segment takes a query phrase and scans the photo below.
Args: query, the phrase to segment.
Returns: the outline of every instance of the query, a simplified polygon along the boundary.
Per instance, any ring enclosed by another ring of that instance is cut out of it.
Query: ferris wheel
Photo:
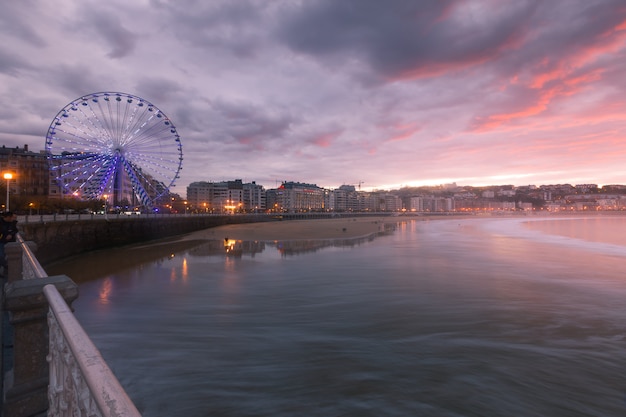
[[[50,169],[62,195],[72,195],[81,199],[109,199],[115,204],[128,204],[152,207],[174,184],[182,167],[182,144],[175,127],[169,118],[153,104],[137,96],[116,92],[101,92],[87,95],[74,100],[68,104],[55,116],[47,132],[45,148]]]

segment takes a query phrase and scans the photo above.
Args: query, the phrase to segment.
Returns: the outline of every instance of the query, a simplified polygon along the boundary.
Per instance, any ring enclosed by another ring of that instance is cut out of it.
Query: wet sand
[[[203,230],[189,234],[184,239],[200,240],[205,239],[211,240],[228,238],[237,240],[256,241],[313,239],[339,239],[365,237],[384,230],[386,224],[394,224],[408,219],[389,217],[347,218],[335,219],[293,220],[229,225],[221,226]]]
[[[626,246],[626,216],[618,214],[616,215],[600,215],[571,217],[573,216],[540,219],[540,221],[528,221],[523,226],[528,229],[542,232],[546,234],[555,235],[575,239],[581,239],[586,241]]]
[[[183,240],[211,240],[228,238],[229,239],[251,241],[273,241],[331,239],[347,239],[365,237],[387,230],[386,225],[394,225],[402,222],[413,221],[422,221],[460,219],[468,219],[474,216],[458,215],[450,215],[448,216],[388,216],[302,220],[291,220],[229,225],[221,226],[194,232],[184,237]]]

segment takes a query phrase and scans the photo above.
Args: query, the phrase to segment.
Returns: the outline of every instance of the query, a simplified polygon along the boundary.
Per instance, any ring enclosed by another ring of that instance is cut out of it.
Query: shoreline
[[[332,240],[365,238],[387,230],[395,224],[415,221],[448,220],[453,220],[474,218],[474,216],[460,215],[452,215],[440,216],[385,216],[363,217],[348,217],[325,219],[288,220],[280,221],[234,224],[219,226],[194,232],[185,236],[180,240],[222,240],[226,239],[248,241],[287,241],[310,240]]]
[[[497,215],[477,216],[473,215],[387,216],[320,219],[292,220],[224,225],[193,232],[178,240],[221,240],[226,239],[248,241],[287,241],[310,240],[331,240],[364,238],[384,231],[392,226],[400,223],[418,221],[465,220],[516,218],[521,218],[530,222],[537,220],[575,219],[590,216],[589,212],[588,213],[565,214],[531,215],[524,214],[501,216]],[[591,213],[591,217],[605,217],[596,213]],[[611,213],[608,217],[618,218],[615,213]]]
[[[227,239],[249,241],[317,240],[334,239],[353,239],[365,237],[384,231],[387,226],[408,220],[395,217],[368,217],[363,218],[314,219],[300,220],[292,220],[252,223],[234,224],[219,226],[190,233],[182,238],[182,240],[222,240]]]

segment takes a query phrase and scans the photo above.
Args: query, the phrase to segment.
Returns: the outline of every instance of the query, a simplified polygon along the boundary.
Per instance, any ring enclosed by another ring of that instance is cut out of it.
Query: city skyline
[[[46,130],[59,110],[77,97],[100,91],[117,91],[137,95],[154,103],[174,122],[183,142],[184,164],[174,192],[183,195],[188,184],[198,181],[220,181],[238,178],[272,188],[284,181],[300,181],[330,188],[361,184],[363,190],[455,183],[464,186],[594,183],[600,185],[625,183],[626,127],[623,71],[626,48],[626,8],[620,0],[573,1],[447,1],[423,2],[356,0],[337,2],[323,0],[301,3],[286,1],[196,1],[72,2],[64,0],[53,4],[15,2],[4,5],[0,28],[4,41],[0,48],[0,142],[12,147],[29,144],[31,151],[43,150]]]

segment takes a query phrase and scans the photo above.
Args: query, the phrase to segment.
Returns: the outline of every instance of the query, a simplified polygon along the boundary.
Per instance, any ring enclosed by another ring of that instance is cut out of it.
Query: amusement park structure
[[[112,205],[128,204],[148,208],[154,207],[162,196],[166,195],[179,177],[183,159],[181,139],[172,121],[153,104],[142,98],[130,94],[115,92],[101,92],[83,96],[74,100],[61,109],[52,121],[47,132],[45,146],[49,167],[62,195],[86,200],[105,199]]]

